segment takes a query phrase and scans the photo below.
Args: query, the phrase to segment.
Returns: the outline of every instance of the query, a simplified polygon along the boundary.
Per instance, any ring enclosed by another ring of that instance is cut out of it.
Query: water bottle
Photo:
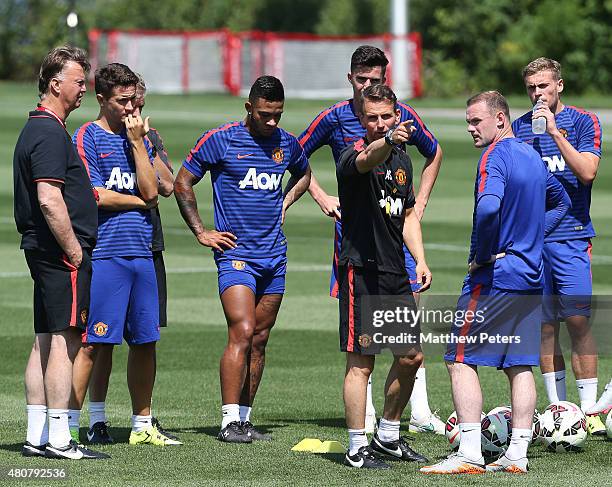
[[[533,134],[544,134],[546,131],[546,118],[542,116],[535,118],[532,117],[532,130]],[[533,107],[533,111],[532,113],[536,111],[539,107],[543,105],[544,103],[540,98]]]

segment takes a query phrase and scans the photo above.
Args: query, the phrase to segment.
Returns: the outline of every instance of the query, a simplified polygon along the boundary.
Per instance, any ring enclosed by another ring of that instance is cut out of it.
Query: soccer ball
[[[541,437],[540,439],[541,431],[541,424],[540,413],[535,409],[534,413],[532,425],[532,436],[531,445],[533,445],[541,442]]]
[[[580,451],[585,443],[587,436],[587,432],[586,417],[579,407],[572,403],[565,401],[561,401],[550,404],[540,416],[540,437],[542,442],[550,451],[559,452]]]
[[[485,457],[489,457],[498,456],[504,453],[510,443],[511,431],[510,423],[504,414],[500,413],[494,413],[486,416],[481,420],[481,444],[482,452]]]
[[[510,420],[512,415],[511,407],[509,406],[498,406],[489,411],[488,415],[499,413],[503,415],[508,419]]]
[[[445,435],[453,449],[457,449],[459,447],[460,437],[460,432],[459,428],[457,415],[456,411],[454,411],[449,417],[446,422],[445,429]]]
[[[607,416],[606,420],[606,424],[607,436],[608,440],[612,440],[612,410],[610,410]]]
[[[455,450],[458,449],[460,442],[460,432],[457,415],[456,411],[454,411],[449,417],[446,422],[445,429],[445,435],[454,451]],[[481,421],[485,416],[484,411],[481,414]]]

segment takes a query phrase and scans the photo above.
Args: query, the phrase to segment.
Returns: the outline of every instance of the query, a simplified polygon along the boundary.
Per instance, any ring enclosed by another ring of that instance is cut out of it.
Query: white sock
[[[348,429],[349,437],[349,455],[354,455],[362,447],[368,445],[367,437],[364,429]]]
[[[384,442],[390,442],[399,440],[400,432],[400,421],[392,421],[381,418],[378,426],[377,435],[380,440]]]
[[[240,422],[240,408],[238,404],[223,404],[222,407],[222,420],[221,429],[225,428],[228,424],[235,421]]]
[[[250,416],[252,409],[252,407],[243,405],[240,405],[239,408],[240,422],[245,422],[250,421]]]
[[[566,400],[566,385],[565,380],[566,372],[564,369],[559,371],[546,373],[542,374],[547,395],[550,404],[551,403]]]
[[[416,422],[428,420],[432,414],[428,402],[427,390],[426,383],[426,368],[420,367],[417,372],[415,378],[413,390],[410,398],[411,412],[411,416]]]
[[[47,419],[47,409],[46,405],[30,405],[26,405],[27,419],[27,432],[26,441],[35,446],[45,445],[49,440],[49,435]]]
[[[597,401],[597,396],[598,378],[597,377],[593,378],[581,379],[576,379],[576,384],[578,391],[580,402],[580,408],[584,411],[592,407]]]
[[[131,419],[132,425],[132,432],[139,432],[144,430],[152,426],[152,415],[132,415]]]
[[[372,394],[372,380],[371,375],[370,375],[367,386],[366,397],[366,416],[371,415],[375,415],[375,408],[373,403]]]
[[[48,417],[49,443],[55,447],[63,447],[69,444],[71,440],[68,418],[68,409],[47,409]]]
[[[510,460],[518,460],[527,456],[527,450],[531,440],[532,433],[532,429],[515,429],[513,428],[509,447],[505,454],[506,458]]]
[[[479,462],[482,457],[481,446],[481,423],[459,423],[460,435],[460,440],[459,453],[470,460]]]
[[[95,423],[100,422],[106,422],[107,420],[105,412],[105,402],[92,402],[90,401],[88,405],[89,415],[89,427],[92,428]]]
[[[68,410],[69,426],[71,428],[77,428],[77,430],[80,426],[80,420],[81,410],[75,409],[70,409]]]

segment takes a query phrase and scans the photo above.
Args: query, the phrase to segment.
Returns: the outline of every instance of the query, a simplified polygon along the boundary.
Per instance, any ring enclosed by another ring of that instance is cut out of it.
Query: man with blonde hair
[[[596,236],[589,213],[591,198],[591,188],[596,176],[601,156],[602,128],[596,115],[583,109],[563,104],[560,97],[564,87],[560,63],[552,59],[541,57],[529,63],[523,70],[523,79],[531,102],[536,108],[513,122],[513,130],[517,137],[533,146],[548,167],[549,172],[557,178],[570,196],[572,207],[556,229],[546,239],[544,247],[544,295],[548,297],[544,300],[542,334],[541,369],[549,402],[566,400],[565,363],[559,344],[560,321],[565,321],[571,342],[572,356],[571,362],[576,379],[581,408],[586,411],[597,403],[597,348],[589,323],[592,289],[591,266],[592,238]],[[606,435],[605,427],[597,415],[587,417],[588,430],[591,434]],[[546,133],[534,134],[531,127],[532,118],[546,118]]]

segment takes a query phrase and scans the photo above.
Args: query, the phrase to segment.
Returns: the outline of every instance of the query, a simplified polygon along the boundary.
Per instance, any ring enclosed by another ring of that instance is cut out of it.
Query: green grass
[[[180,218],[173,198],[161,202],[166,237],[169,296],[169,328],[163,330],[158,355],[158,372],[153,409],[167,427],[178,432],[185,443],[184,447],[162,449],[128,447],[130,405],[125,378],[127,346],[118,347],[107,405],[112,431],[120,443],[102,449],[113,455],[110,461],[94,463],[61,463],[69,472],[68,484],[157,485],[349,485],[354,484],[391,485],[400,483],[482,485],[500,484],[500,476],[487,475],[475,478],[427,478],[419,475],[415,465],[394,463],[391,472],[354,471],[339,465],[339,457],[290,452],[291,447],[306,436],[346,443],[341,388],[345,358],[337,350],[337,303],[327,296],[328,270],[304,270],[326,268],[331,258],[332,221],[323,216],[307,195],[288,214],[285,230],[289,241],[289,267],[287,293],[268,348],[266,371],[252,417],[258,426],[273,433],[275,442],[242,446],[220,444],[215,438],[220,420],[218,362],[226,340],[226,326],[217,295],[216,277],[210,251],[198,246]],[[18,453],[25,436],[23,372],[32,339],[31,284],[12,217],[12,155],[14,143],[36,96],[32,86],[0,84],[0,245],[0,349],[0,466],[49,467],[49,461],[22,458]],[[479,152],[472,147],[461,118],[425,118],[445,149],[443,167],[422,225],[436,293],[458,293],[462,280],[471,225],[473,179]],[[163,136],[176,168],[203,130],[243,116],[243,100],[222,96],[149,96],[146,111]],[[583,454],[549,454],[536,447],[530,451],[532,472],[527,476],[511,478],[514,484],[570,484],[608,485],[612,444],[591,437]],[[605,145],[601,168],[593,194],[593,216],[599,236],[594,243],[594,286],[597,294],[612,294],[612,169],[607,162],[610,152]],[[449,381],[438,348],[428,349],[427,368],[430,403],[445,419],[452,411]],[[287,100],[283,126],[298,134],[328,102]],[[481,370],[486,410],[508,402],[508,386],[500,371]],[[328,191],[336,192],[331,153],[326,149],[319,151],[311,161],[316,175]],[[412,446],[435,460],[449,452],[445,438],[419,434]],[[69,118],[69,131],[97,115],[94,97],[89,93],[85,105]],[[197,188],[204,222],[212,222],[210,181],[206,178]],[[389,362],[388,354],[380,357],[374,375],[376,405],[382,406],[382,387]],[[610,350],[601,350],[600,389],[612,374]],[[463,101],[424,101],[414,104],[420,106],[463,108]],[[539,409],[547,404],[538,373]],[[568,381],[569,400],[578,401],[572,377]],[[414,152],[415,173],[420,171],[421,157]],[[610,106],[609,100],[602,99],[602,106]],[[609,134],[612,127],[604,125],[604,132]]]

